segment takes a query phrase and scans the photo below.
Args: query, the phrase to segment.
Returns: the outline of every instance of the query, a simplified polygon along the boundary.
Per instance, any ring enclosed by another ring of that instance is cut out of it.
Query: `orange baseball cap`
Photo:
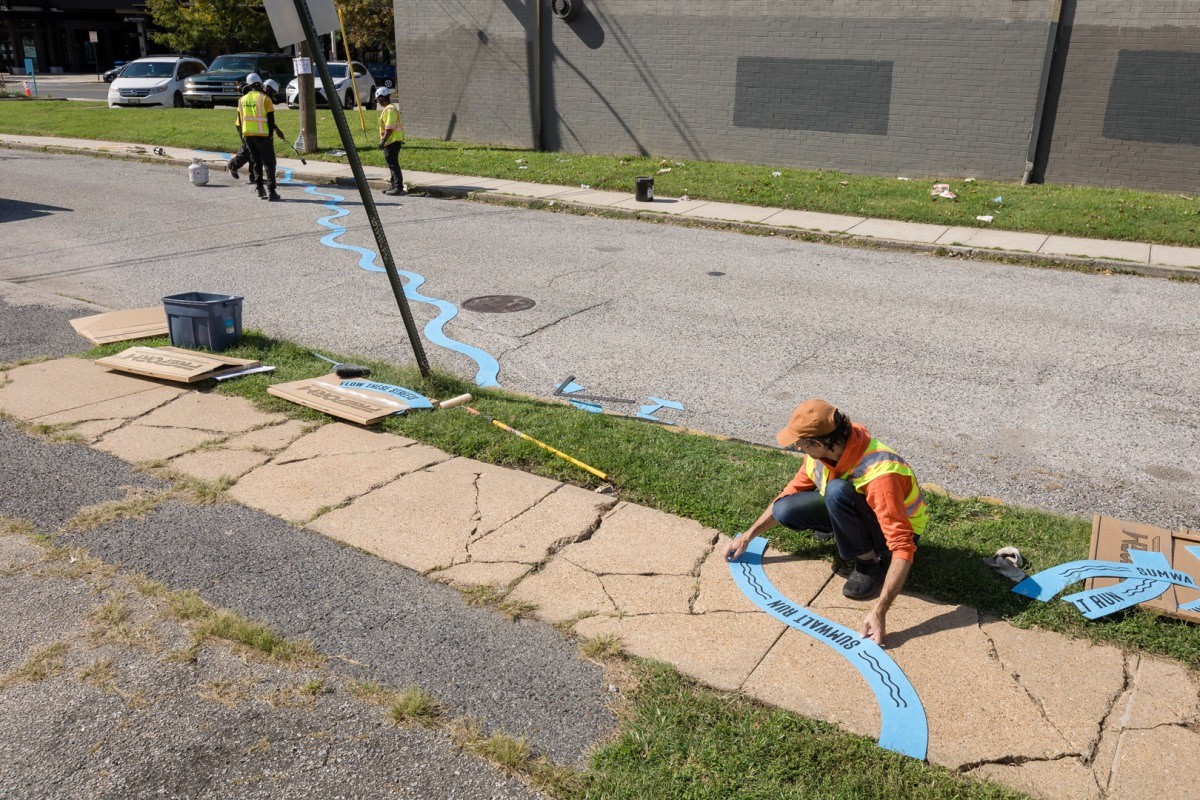
[[[835,421],[836,410],[830,403],[818,398],[814,398],[804,402],[795,409],[786,427],[779,431],[775,438],[781,447],[790,447],[796,444],[799,440],[824,436],[834,431],[836,426]]]

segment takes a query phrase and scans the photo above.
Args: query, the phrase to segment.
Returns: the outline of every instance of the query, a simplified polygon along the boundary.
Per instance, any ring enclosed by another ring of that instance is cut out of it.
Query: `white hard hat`
[[[392,90],[388,87],[379,87],[376,91],[376,97],[385,97],[390,96]]]
[[[263,83],[261,77],[256,73],[249,73],[246,78],[246,84],[251,85]]]
[[[267,79],[263,84],[265,88],[269,89],[274,92],[278,90],[278,84],[272,79]]]

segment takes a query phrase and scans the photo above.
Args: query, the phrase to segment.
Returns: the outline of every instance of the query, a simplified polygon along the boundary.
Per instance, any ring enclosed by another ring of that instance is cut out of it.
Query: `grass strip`
[[[1200,247],[1200,202],[1191,196],[1114,188],[1057,185],[1033,185],[985,180],[963,181],[964,175],[908,176],[911,180],[733,163],[667,160],[656,157],[569,154],[428,139],[408,139],[401,158],[406,169],[632,192],[636,176],[654,176],[659,197],[678,197],[973,228],[984,228]],[[231,108],[142,110],[108,109],[104,103],[62,102],[0,103],[0,132],[43,136],[52,135],[228,152],[238,149]],[[348,120],[366,164],[384,166],[382,153],[376,148],[375,112],[367,112],[364,132],[353,113]],[[318,112],[318,152],[306,158],[346,163],[327,152],[342,147],[328,111]],[[282,109],[276,112],[279,125],[291,135],[298,130],[298,112]],[[950,182],[958,200],[932,199],[929,190],[934,182]],[[975,220],[981,214],[995,217],[991,224]]]
[[[786,452],[718,438],[677,432],[667,427],[631,419],[584,413],[568,406],[491,389],[483,389],[440,371],[425,380],[415,367],[395,366],[350,354],[326,354],[342,361],[371,366],[373,380],[403,386],[439,400],[470,392],[476,396],[472,406],[609,473],[619,498],[695,520],[730,535],[747,528],[800,466],[798,458]],[[1070,560],[1087,557],[1091,527],[1086,519],[927,492],[931,518],[906,588],[945,602],[967,605],[1025,628],[1034,625],[1076,637],[1176,658],[1193,668],[1200,668],[1200,629],[1138,608],[1094,622],[1083,619],[1074,608],[1060,601],[1044,604],[1011,593],[1011,583],[995,575],[981,561],[1002,546],[1017,546],[1028,561],[1030,574]],[[459,408],[387,418],[379,427],[460,456],[524,471],[594,489],[601,481],[528,443],[503,433]],[[328,416],[268,395],[268,385],[322,375],[329,367],[300,345],[247,330],[240,345],[225,354],[256,359],[277,369],[199,389],[248,398],[262,409],[313,422],[328,422]],[[777,528],[770,537],[776,547],[804,558],[834,560],[833,543],[816,543],[810,535]],[[129,344],[113,344],[91,350],[83,357],[96,358],[124,350]],[[143,341],[147,346],[166,345],[166,338]]]
[[[1006,800],[1025,796],[1012,790],[956,775],[949,770],[880,749],[872,740],[842,732],[834,726],[758,705],[743,698],[703,689],[662,664],[640,663],[634,667],[639,681],[617,738],[594,754],[579,797],[589,800],[617,800],[656,797],[696,800],[731,798],[758,800],[865,800],[903,798],[930,800]]]

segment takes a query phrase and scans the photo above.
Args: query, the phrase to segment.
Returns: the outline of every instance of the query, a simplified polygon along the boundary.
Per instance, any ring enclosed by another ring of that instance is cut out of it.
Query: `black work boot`
[[[267,199],[272,202],[279,201],[282,199],[273,186],[269,191]]]
[[[882,586],[888,567],[888,561],[883,559],[874,561],[856,560],[854,570],[843,587],[842,593],[847,598],[857,600],[867,599],[878,593]]]
[[[267,199],[267,191],[261,184],[256,186],[256,190],[258,195],[260,199]]]
[[[239,178],[238,172],[232,160],[230,160],[227,165],[228,170],[230,174],[234,180],[238,180]]]

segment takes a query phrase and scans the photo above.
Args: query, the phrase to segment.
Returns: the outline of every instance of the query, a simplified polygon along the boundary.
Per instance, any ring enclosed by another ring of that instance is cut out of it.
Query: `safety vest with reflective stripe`
[[[257,91],[251,91],[239,99],[238,105],[242,136],[269,136],[266,108],[267,97],[262,93]]]
[[[397,107],[393,104],[390,104],[381,110],[379,117],[379,134],[381,139],[386,135],[387,131],[392,131],[394,134],[390,141],[395,142],[403,142],[404,136],[400,113]]]
[[[843,475],[833,477],[850,480],[856,491],[865,495],[865,487],[873,480],[885,474],[898,474],[910,478],[911,490],[904,500],[907,515],[915,533],[921,534],[928,522],[928,511],[924,498],[912,469],[902,457],[875,438],[871,438],[863,456],[855,466]],[[806,474],[813,482],[823,496],[831,472],[821,460],[806,456],[803,467]]]

